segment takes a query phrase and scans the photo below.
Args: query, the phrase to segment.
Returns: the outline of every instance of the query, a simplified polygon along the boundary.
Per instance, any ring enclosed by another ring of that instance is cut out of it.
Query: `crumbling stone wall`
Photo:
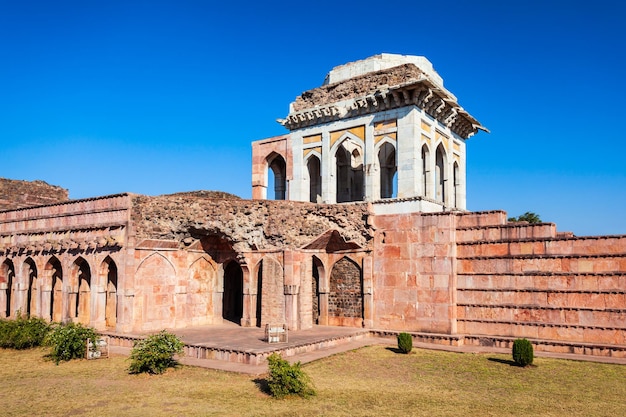
[[[5,210],[9,210],[33,206],[51,204],[68,201],[68,190],[60,187],[48,184],[43,181],[29,181],[15,180],[0,178],[0,211]]]
[[[320,87],[306,91],[296,98],[293,107],[294,112],[314,107],[376,93],[382,87],[386,87],[396,86],[416,80],[424,74],[418,67],[413,64],[404,64],[392,68],[366,74],[336,83]]]
[[[192,193],[156,197],[140,196],[133,196],[132,219],[135,229],[137,240],[148,239],[176,240],[185,244],[208,235],[216,235],[229,241],[237,252],[280,248],[290,249],[303,247],[317,237],[330,229],[338,229],[346,241],[352,241],[364,248],[368,246],[373,233],[368,223],[368,209],[366,203],[359,203],[340,205],[324,205],[302,202],[261,200],[217,199],[204,196],[197,196]]]

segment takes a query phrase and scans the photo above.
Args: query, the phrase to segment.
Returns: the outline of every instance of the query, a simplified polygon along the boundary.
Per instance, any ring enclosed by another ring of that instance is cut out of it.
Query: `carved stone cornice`
[[[356,97],[333,103],[292,112],[284,119],[276,120],[289,130],[294,130],[348,118],[414,105],[420,108],[465,140],[481,130],[488,132],[488,130],[458,104],[455,97],[442,87],[437,86],[424,75],[402,84],[390,87],[382,86],[372,94]]]

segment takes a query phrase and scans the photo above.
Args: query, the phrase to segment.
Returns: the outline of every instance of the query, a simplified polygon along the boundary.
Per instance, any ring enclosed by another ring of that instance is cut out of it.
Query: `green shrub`
[[[518,365],[524,367],[529,365],[533,363],[534,355],[533,348],[531,342],[524,338],[525,339],[516,339],[513,344],[512,350],[512,354],[514,362]]]
[[[135,343],[130,355],[131,364],[128,369],[129,373],[134,374],[140,373],[161,374],[169,367],[174,367],[177,363],[173,358],[173,355],[182,353],[184,345],[178,337],[164,330],[147,338],[136,342]]]
[[[267,358],[269,370],[268,385],[271,395],[277,398],[282,398],[289,395],[297,395],[304,398],[312,396],[316,394],[309,377],[301,368],[300,362],[297,362],[292,365],[275,352]]]
[[[397,338],[398,348],[402,353],[407,354],[411,352],[412,350],[412,343],[413,339],[411,335],[407,333],[403,332],[398,334]]]
[[[47,336],[45,340],[45,344],[51,347],[51,351],[48,356],[58,365],[60,361],[68,361],[72,359],[84,358],[86,353],[86,344],[88,339],[97,341],[98,337],[94,329],[89,327],[85,327],[78,323],[70,323],[66,324],[59,324],[53,325],[52,330]]]
[[[19,312],[15,320],[5,319],[0,319],[0,347],[4,348],[21,349],[25,349],[40,346],[50,329],[50,325],[40,318],[33,317],[23,318]]]

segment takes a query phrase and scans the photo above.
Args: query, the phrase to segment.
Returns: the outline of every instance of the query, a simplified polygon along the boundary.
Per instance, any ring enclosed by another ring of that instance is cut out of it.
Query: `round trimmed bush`
[[[412,350],[412,343],[413,339],[411,335],[407,333],[403,332],[398,334],[397,338],[398,348],[402,353],[407,354],[411,352]]]
[[[533,348],[531,342],[524,338],[522,339],[516,339],[513,344],[512,350],[512,354],[514,362],[518,365],[523,367],[533,364],[534,354]]]

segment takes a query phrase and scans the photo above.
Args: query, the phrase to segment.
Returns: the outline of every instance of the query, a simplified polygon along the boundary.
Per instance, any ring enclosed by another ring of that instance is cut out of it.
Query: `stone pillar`
[[[420,113],[416,107],[412,107],[408,113],[399,115],[397,119],[397,132],[396,149],[397,171],[397,185],[398,183],[397,198],[403,198],[414,197],[419,195],[419,184],[422,170],[421,161],[421,142]]]
[[[327,288],[323,290],[320,287],[319,296],[319,312],[318,325],[328,325],[329,321],[328,322],[329,300],[329,291]]]
[[[8,289],[8,285],[6,282],[2,282],[1,284],[0,282],[0,318],[4,318],[6,317],[6,313],[7,291],[11,291]]]
[[[373,288],[373,260],[371,255],[364,257],[363,262],[363,324],[365,328],[374,328],[374,311]]]
[[[374,126],[372,122],[365,124],[365,129],[364,152],[363,158],[364,164],[363,170],[364,184],[364,201],[372,201],[380,198],[380,193],[379,189],[380,185],[380,170],[378,166],[377,155],[375,151],[374,136]]]
[[[299,285],[284,285],[285,303],[285,316],[287,325],[290,330],[297,330],[298,328],[297,312],[298,312],[298,302]]]
[[[331,155],[330,142],[330,135],[328,131],[324,130],[322,133],[322,154],[321,165],[322,197],[322,201],[325,203],[336,203],[336,185],[334,161],[334,155]]]
[[[224,264],[218,264],[217,271],[217,281],[216,290],[213,294],[214,297],[213,300],[215,323],[223,323],[223,305],[224,283]]]
[[[91,308],[92,326],[98,330],[105,330],[106,328],[105,314],[106,304],[106,285],[101,285],[102,277],[99,273],[98,278],[98,284],[93,286],[92,293],[93,293],[92,298]]]

